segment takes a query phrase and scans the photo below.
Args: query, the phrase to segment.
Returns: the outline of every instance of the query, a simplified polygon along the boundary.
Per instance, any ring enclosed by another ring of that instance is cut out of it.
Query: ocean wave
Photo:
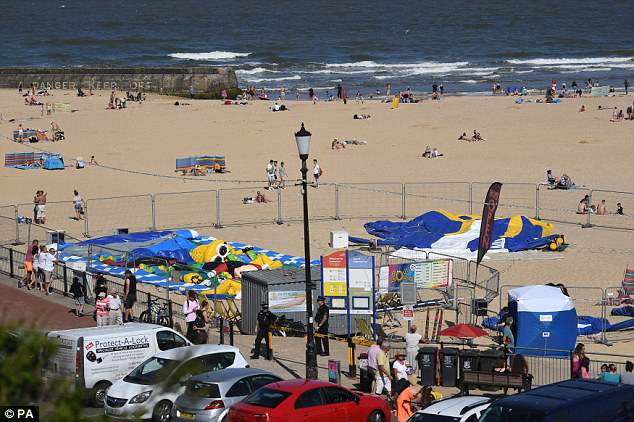
[[[456,82],[461,83],[470,84],[474,84],[478,83],[478,81],[470,79],[468,80],[460,80]]]
[[[476,76],[489,76],[495,73],[490,71],[485,71],[483,72],[469,72],[469,75]]]
[[[533,70],[525,70],[519,71],[519,70],[517,71],[513,70],[512,73],[519,74],[533,73],[535,71]]]
[[[634,60],[634,57],[598,57],[594,58],[541,58],[524,60],[516,59],[506,60],[506,63],[513,64],[544,65],[578,64],[587,64],[620,63],[628,62]]]
[[[311,88],[315,91],[319,91],[334,90],[335,88],[334,86],[331,86],[327,87],[313,87]],[[299,88],[296,90],[301,91],[309,91],[310,87],[306,88],[306,87],[304,88]]]
[[[211,51],[213,52],[197,53],[175,53],[169,54],[170,57],[178,59],[191,60],[229,60],[248,56],[252,53],[243,53],[220,51]]]
[[[361,74],[372,73],[376,70],[347,70],[321,69],[319,70],[311,70],[313,71],[305,70],[298,70],[297,73],[308,74],[341,74],[348,75]]]
[[[293,76],[277,78],[267,78],[249,79],[245,79],[246,82],[254,83],[269,82],[276,82],[294,80],[302,80],[301,76],[297,75],[293,75]]]
[[[602,67],[584,67],[580,68],[576,68],[571,70],[564,70],[560,72],[564,74],[578,73],[585,72],[583,73],[592,72],[606,72],[611,71],[611,68],[607,67],[608,68]]]
[[[329,80],[329,82],[331,82],[340,83],[344,81],[341,79],[335,79],[333,80]]]
[[[255,67],[257,68],[249,69],[240,69],[236,70],[236,74],[244,74],[249,75],[267,72],[272,73],[279,73],[279,71],[264,68],[260,67]]]
[[[391,64],[381,63],[377,63],[373,61],[362,61],[360,62],[325,64],[325,68],[367,68],[390,69],[421,69],[444,68],[453,68],[455,69],[467,66],[469,62],[450,62],[446,63],[440,62],[432,62],[406,63]]]

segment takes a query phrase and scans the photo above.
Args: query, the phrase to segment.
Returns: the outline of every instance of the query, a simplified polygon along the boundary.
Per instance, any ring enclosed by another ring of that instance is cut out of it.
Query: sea
[[[384,93],[389,83],[393,92],[409,88],[415,92],[430,91],[432,83],[443,84],[446,93],[488,93],[495,82],[543,90],[553,79],[571,86],[574,80],[580,87],[589,79],[622,89],[625,78],[634,82],[634,2],[615,0],[588,1],[552,0],[515,1],[465,0],[432,1],[422,0],[363,1],[289,0],[262,1],[166,0],[0,0],[1,19],[0,32],[0,66],[230,66],[235,68],[240,85],[275,90],[283,87],[290,93],[301,93],[311,88],[332,93],[338,84],[347,88],[350,95]]]

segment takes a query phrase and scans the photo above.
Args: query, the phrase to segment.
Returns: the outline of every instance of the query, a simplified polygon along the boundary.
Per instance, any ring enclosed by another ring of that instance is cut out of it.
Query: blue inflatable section
[[[634,328],[634,318],[615,324],[611,324],[607,319],[588,316],[577,316],[577,335],[590,335],[600,333],[603,328],[608,332],[615,331],[625,330]],[[486,328],[493,330],[498,330],[499,318],[496,316],[492,316],[484,319],[482,325]]]
[[[611,315],[616,316],[627,316],[634,317],[634,306],[622,306],[624,307],[617,308],[613,308],[611,311]]]
[[[480,221],[478,217],[470,215],[456,215],[440,210],[436,210],[425,213],[407,222],[396,222],[383,220],[366,223],[364,227],[369,234],[378,238],[378,245],[390,245],[396,248],[447,249],[467,249],[473,252],[478,250]],[[553,226],[524,216],[512,216],[514,217],[496,219],[493,228],[493,244],[492,249],[506,249],[513,252],[543,247],[556,237],[552,233]],[[369,243],[368,239],[357,237],[350,237],[351,241],[358,243]]]

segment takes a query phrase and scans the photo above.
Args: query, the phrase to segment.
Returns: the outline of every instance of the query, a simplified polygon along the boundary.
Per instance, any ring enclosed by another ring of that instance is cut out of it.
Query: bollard
[[[349,368],[349,372],[348,377],[352,378],[356,377],[356,372],[355,351],[355,345],[353,342],[351,337],[348,337],[348,354]]]
[[[234,338],[233,325],[233,321],[230,321],[229,324],[229,341],[231,346],[234,346]]]
[[[224,344],[224,319],[222,318],[220,318],[219,331],[219,343],[217,344]]]
[[[68,279],[67,268],[65,264],[62,266],[63,274],[63,281],[64,287],[63,294],[64,296],[68,296]]]
[[[267,331],[267,339],[268,341],[266,342],[267,346],[267,360],[271,360],[273,357],[273,352],[272,337],[272,333],[269,329],[269,331]]]
[[[170,328],[174,329],[173,314],[173,304],[171,299],[169,300],[168,301],[168,310],[169,322]]]
[[[15,274],[14,273],[14,253],[13,249],[9,249],[9,261],[10,267],[9,265],[10,273],[10,277],[13,278]]]

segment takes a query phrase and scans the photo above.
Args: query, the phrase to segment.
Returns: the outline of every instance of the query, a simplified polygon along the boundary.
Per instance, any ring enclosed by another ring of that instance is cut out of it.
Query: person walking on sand
[[[625,78],[624,83],[625,94],[627,97],[628,93],[628,90],[630,85],[628,80],[626,79]]]
[[[284,189],[285,189],[285,184],[288,177],[285,166],[284,167],[284,162],[280,162],[279,173],[279,188]]]
[[[323,171],[321,167],[318,163],[317,159],[313,159],[313,171],[314,183],[314,187],[317,188],[319,187],[319,178],[323,175]]]
[[[42,190],[38,190],[33,200],[35,208],[35,220],[36,224],[46,224],[46,210],[47,194]]]
[[[274,160],[270,160],[266,168],[267,184],[268,182],[267,190],[272,190],[274,185],[275,179],[275,173]]]
[[[83,200],[82,198],[79,194],[77,190],[74,190],[73,204],[75,213],[75,218],[77,221],[82,220],[83,206]]]

